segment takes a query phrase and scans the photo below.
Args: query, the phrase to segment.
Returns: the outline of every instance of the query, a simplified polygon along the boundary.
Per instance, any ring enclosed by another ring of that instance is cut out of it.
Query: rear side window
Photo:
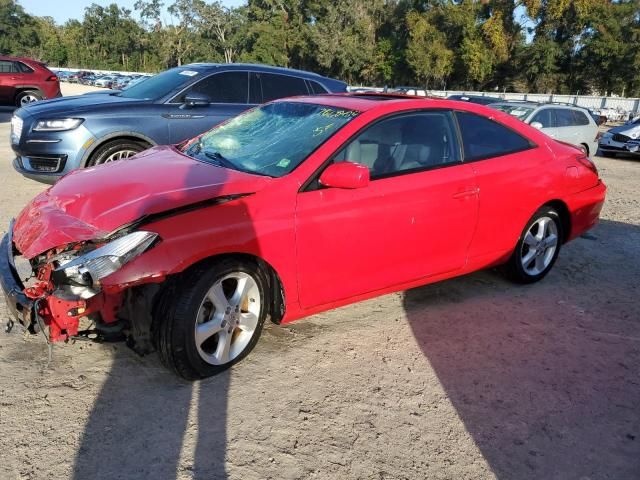
[[[266,102],[277,99],[291,96],[304,95],[308,95],[308,91],[304,79],[285,75],[261,73],[260,75],[262,87],[263,102]]]
[[[466,112],[456,112],[456,115],[462,136],[465,159],[467,161],[477,160],[505,155],[525,150],[533,147],[532,143],[527,139],[514,131],[490,119],[474,114]]]
[[[589,120],[586,115],[586,114],[578,110],[572,110],[573,117],[575,126],[576,125],[581,126],[589,125],[590,124]]]
[[[32,68],[25,64],[21,62],[16,62],[16,64],[20,72],[25,73],[33,73],[34,70]]]
[[[308,80],[308,83],[311,93],[316,95],[321,94],[326,94],[327,90],[318,83],[317,82]]]
[[[224,72],[212,75],[202,80],[191,87],[188,93],[198,93],[207,95],[212,103],[221,103],[244,104],[248,103],[248,72],[244,71]]]
[[[14,73],[17,71],[14,62],[10,61],[0,61],[0,73]]]
[[[556,127],[569,127],[575,125],[573,113],[573,110],[567,109],[553,109],[556,117]]]

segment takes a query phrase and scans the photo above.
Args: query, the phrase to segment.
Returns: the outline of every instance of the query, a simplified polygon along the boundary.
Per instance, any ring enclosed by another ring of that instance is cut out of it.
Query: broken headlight
[[[97,284],[99,280],[113,273],[149,248],[159,236],[155,232],[137,231],[121,237],[93,250],[60,265],[54,272],[63,272],[68,279],[80,285],[88,285]]]

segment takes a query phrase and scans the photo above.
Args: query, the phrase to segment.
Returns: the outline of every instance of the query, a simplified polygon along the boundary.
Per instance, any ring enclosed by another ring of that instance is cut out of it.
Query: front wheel
[[[128,158],[137,154],[145,150],[148,146],[134,140],[122,140],[113,140],[98,148],[91,157],[88,166],[94,166],[112,162]]]
[[[184,378],[192,380],[208,377],[225,370],[245,357],[255,346],[260,336],[267,313],[267,281],[261,269],[254,263],[225,259],[207,267],[199,267],[184,274],[174,281],[173,291],[157,310],[157,346],[163,363]]]
[[[526,284],[537,282],[546,276],[553,266],[559,254],[562,236],[562,226],[558,213],[550,207],[543,207],[535,213],[524,229],[511,257],[505,267],[507,275],[513,281]]]

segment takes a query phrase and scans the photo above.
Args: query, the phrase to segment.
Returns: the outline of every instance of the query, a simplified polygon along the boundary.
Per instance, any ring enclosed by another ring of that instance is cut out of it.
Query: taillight
[[[54,75],[52,75],[48,77],[47,76],[46,81],[58,81],[58,77]]]
[[[586,156],[579,156],[581,157],[577,157],[577,161],[584,166],[590,170],[596,175],[598,175],[598,171],[596,166],[595,163]]]

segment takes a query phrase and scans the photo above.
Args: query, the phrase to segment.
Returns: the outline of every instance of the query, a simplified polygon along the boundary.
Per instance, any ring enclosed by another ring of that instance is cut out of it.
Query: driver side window
[[[201,80],[195,84],[173,101],[175,103],[183,103],[186,95],[192,93],[198,93],[207,95],[212,103],[247,104],[249,88],[248,81],[248,72],[244,71],[235,71],[231,72],[224,72],[211,75]]]
[[[346,161],[363,164],[369,168],[372,179],[436,168],[460,162],[460,152],[451,113],[444,111],[430,111],[432,112],[411,113],[384,119],[368,128],[347,144],[334,158],[335,162]]]

